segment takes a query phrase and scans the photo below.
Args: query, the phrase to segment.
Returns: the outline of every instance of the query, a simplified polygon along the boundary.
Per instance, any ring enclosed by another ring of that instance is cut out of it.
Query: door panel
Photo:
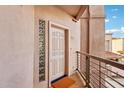
[[[65,73],[65,31],[62,29],[57,28],[55,27],[51,27],[50,34],[50,59],[51,63],[50,61],[51,65],[51,70],[50,68],[51,72],[50,71],[51,74],[51,80],[54,80],[64,75]]]

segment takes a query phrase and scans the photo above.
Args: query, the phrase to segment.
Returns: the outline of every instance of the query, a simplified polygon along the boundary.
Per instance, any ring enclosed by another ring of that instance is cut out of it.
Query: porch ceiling
[[[87,5],[58,5],[59,9],[60,8],[70,15],[76,20],[79,20],[82,15],[87,7],[89,6]]]

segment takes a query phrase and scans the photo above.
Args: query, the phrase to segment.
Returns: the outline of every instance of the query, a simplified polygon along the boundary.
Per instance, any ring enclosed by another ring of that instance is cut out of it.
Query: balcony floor
[[[77,72],[76,72],[70,76],[72,79],[76,81],[72,86],[69,87],[71,88],[84,88],[84,84],[85,85],[83,81]]]
[[[85,85],[84,81],[76,71],[75,73],[74,73],[70,76],[69,77],[73,79],[74,81],[75,79],[75,83],[68,88],[85,88],[85,86],[83,85]],[[51,88],[53,88],[52,86]]]

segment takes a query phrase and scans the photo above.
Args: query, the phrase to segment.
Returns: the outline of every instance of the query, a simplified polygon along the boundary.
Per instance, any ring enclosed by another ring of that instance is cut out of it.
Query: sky
[[[112,33],[112,37],[117,38],[124,38],[124,5],[105,5],[105,17],[106,15],[105,22],[105,28],[107,34],[109,32]]]

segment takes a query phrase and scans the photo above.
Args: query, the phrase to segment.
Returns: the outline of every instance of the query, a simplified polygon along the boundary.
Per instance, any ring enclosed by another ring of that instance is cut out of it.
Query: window
[[[46,80],[45,79],[45,20],[39,20],[39,82]]]

